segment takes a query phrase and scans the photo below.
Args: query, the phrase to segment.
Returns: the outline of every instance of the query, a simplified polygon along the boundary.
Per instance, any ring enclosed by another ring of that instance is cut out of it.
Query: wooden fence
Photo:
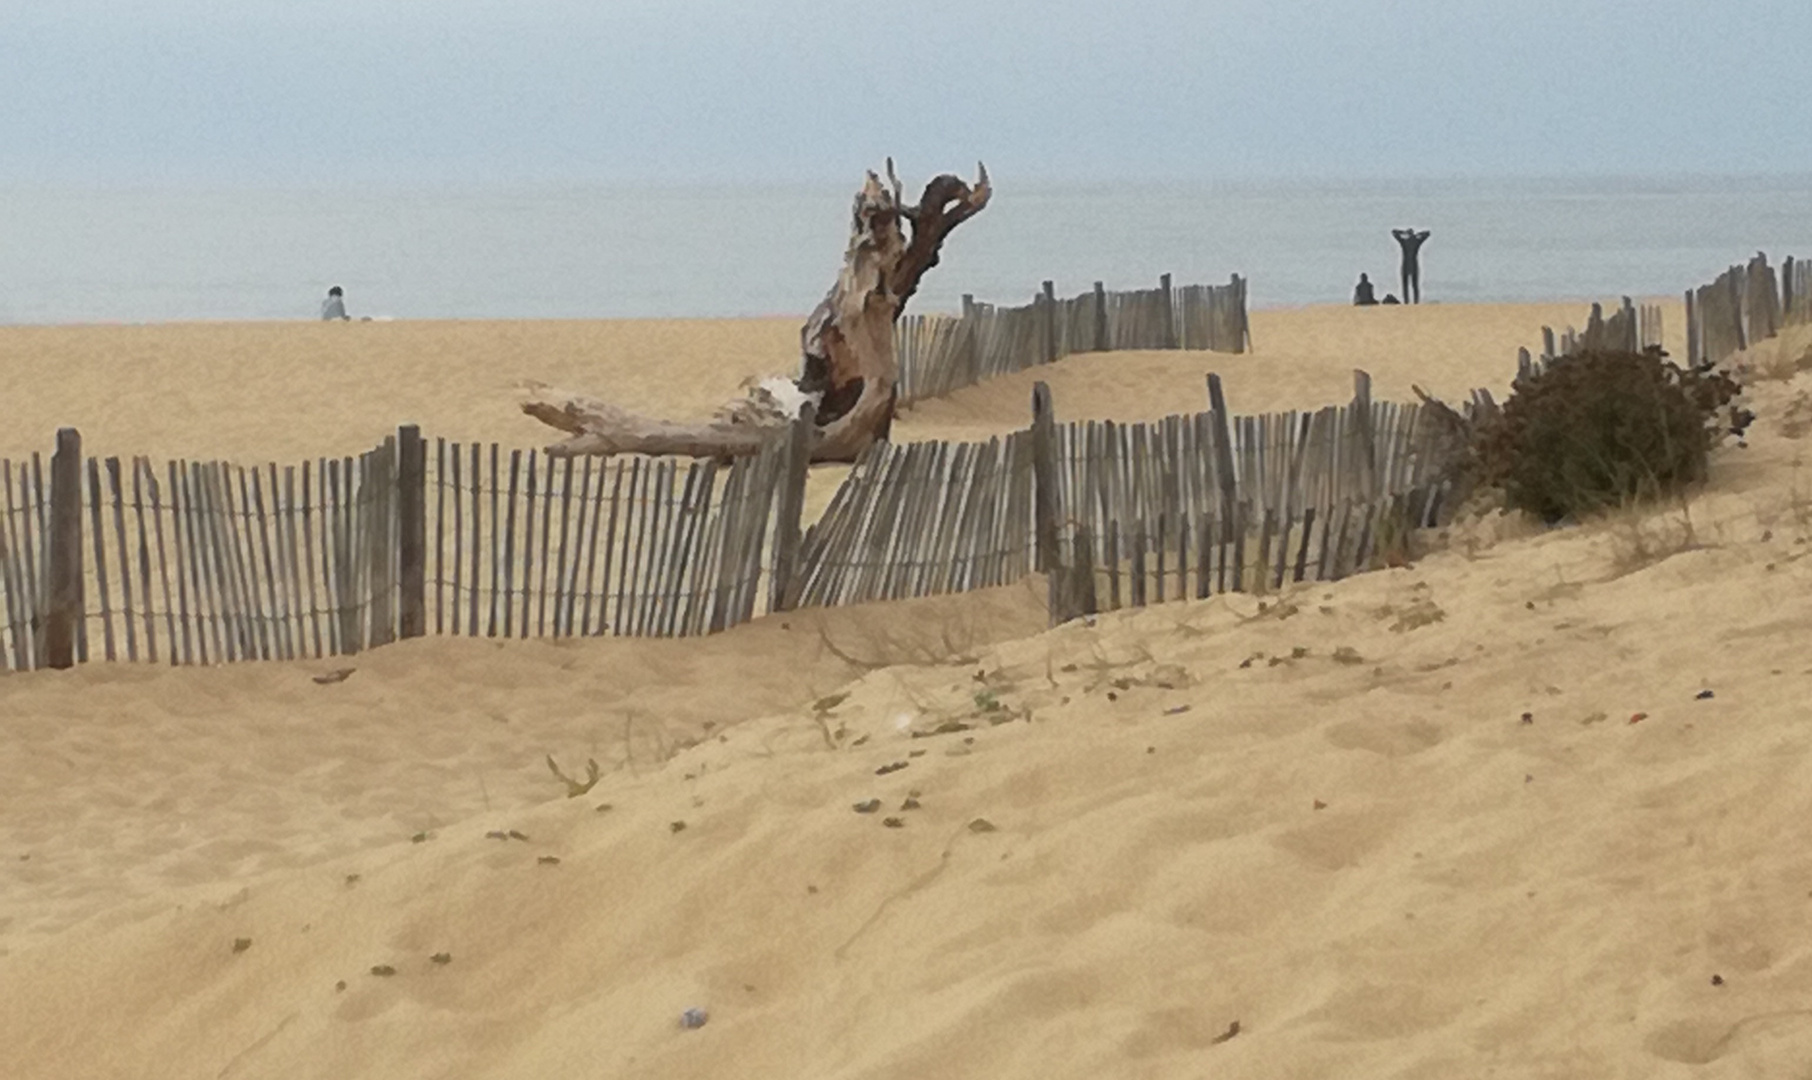
[[[1056,617],[1191,594],[1274,587],[1286,578],[1336,578],[1368,564],[1379,549],[1379,538],[1434,523],[1447,491],[1445,475],[1458,446],[1416,406],[1371,402],[1369,377],[1357,372],[1355,399],[1347,406],[1246,418],[1229,416],[1217,377],[1209,376],[1210,410],[1147,424],[1094,422],[1057,425],[1048,418],[1048,389],[1039,383],[1032,428],[984,443],[877,445],[859,461],[822,518],[808,533],[790,604],[837,604],[928,595],[1009,583],[1034,569],[1051,570]],[[1098,572],[1103,582],[1078,593],[1077,575],[1092,581]]]
[[[782,444],[724,467],[715,461],[664,457],[550,457],[537,452],[437,441],[429,463],[427,524],[430,591],[424,596],[434,634],[498,637],[581,636],[589,635],[686,636],[715,632],[756,615],[776,493],[784,491]]]
[[[43,631],[43,614],[49,609],[47,559],[50,546],[49,503],[42,458],[35,453],[28,462],[0,461],[0,558],[0,632],[0,668],[18,670],[39,666],[47,645]]]
[[[806,532],[785,607],[826,606],[965,591],[1018,581],[1032,570],[1032,457],[1029,431],[981,442],[876,443],[857,463],[818,522]]]
[[[671,636],[712,632],[754,617],[764,576],[785,570],[796,551],[806,448],[804,421],[760,454],[728,464],[667,458],[550,458],[541,453],[435,440],[431,451],[412,426],[362,455],[283,466],[82,458],[78,433],[62,430],[46,484],[43,460],[0,462],[0,668],[20,670],[100,659],[194,664],[341,655],[423,633],[496,636],[619,634]]]
[[[939,396],[959,388],[1083,352],[1137,349],[1200,349],[1236,353],[1250,349],[1245,280],[1236,275],[1224,286],[1192,285],[1174,288],[1165,274],[1156,289],[1110,292],[1098,281],[1091,292],[1060,300],[1049,280],[1029,306],[999,307],[965,296],[962,316],[907,315],[895,325],[901,403]]]
[[[1782,291],[1782,326],[1812,324],[1812,266],[1789,256],[1783,262],[1781,281]]]
[[[1529,377],[1555,358],[1591,351],[1636,352],[1663,345],[1663,320],[1661,306],[1652,304],[1635,305],[1628,296],[1622,298],[1620,308],[1607,318],[1600,303],[1593,302],[1584,331],[1569,326],[1558,335],[1551,327],[1542,327],[1542,351],[1539,357],[1532,356],[1527,348],[1518,349],[1518,379]]]
[[[1787,257],[1778,280],[1764,253],[1759,253],[1745,265],[1733,265],[1710,284],[1686,291],[1688,357],[1691,362],[1721,363],[1735,353],[1775,336],[1784,326],[1812,324],[1812,287],[1805,262]]]

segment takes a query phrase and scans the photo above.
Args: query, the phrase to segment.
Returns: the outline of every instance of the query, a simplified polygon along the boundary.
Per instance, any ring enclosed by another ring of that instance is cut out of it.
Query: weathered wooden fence
[[[1558,334],[1550,327],[1542,326],[1542,353],[1534,357],[1526,347],[1518,350],[1518,378],[1529,377],[1555,358],[1591,351],[1635,352],[1663,345],[1663,319],[1661,306],[1653,304],[1636,305],[1625,295],[1619,308],[1607,318],[1600,303],[1593,303],[1583,332],[1570,326]]]
[[[1216,377],[1210,376],[1210,410],[1151,423],[1088,422],[1058,425],[1048,420],[1048,391],[1040,383],[1032,428],[983,443],[877,445],[858,462],[820,521],[808,533],[790,604],[837,604],[928,595],[1010,583],[1034,569],[1053,571],[1053,610],[1058,616],[1209,592],[1274,587],[1285,579],[1340,577],[1369,564],[1381,549],[1381,539],[1433,523],[1440,511],[1454,447],[1450,434],[1427,422],[1421,406],[1371,402],[1369,377],[1356,372],[1356,397],[1348,406],[1252,417],[1230,417]],[[1077,592],[1078,575],[1092,582],[1099,573],[1102,587]]]
[[[1812,323],[1812,288],[1806,263],[1787,257],[1778,280],[1764,253],[1759,253],[1745,265],[1733,265],[1710,284],[1685,291],[1689,361],[1720,363],[1736,353],[1775,336],[1785,326]]]
[[[981,442],[877,443],[854,467],[817,523],[806,531],[785,606],[825,606],[965,591],[1018,581],[1032,570],[1032,457],[1029,431]]]
[[[1784,261],[1782,269],[1782,325],[1812,325],[1812,266],[1789,255]]]
[[[508,637],[619,634],[673,636],[716,631],[754,616],[764,576],[785,570],[796,551],[806,448],[802,424],[787,437],[732,465],[668,458],[550,458],[541,453],[435,440],[431,451],[412,426],[357,457],[323,458],[292,465],[82,458],[79,435],[65,428],[47,476],[43,461],[0,462],[0,669],[63,667],[92,659],[196,664],[341,655],[425,633]]]
[[[1215,376],[1209,376],[1209,411],[1150,423],[1053,423],[1047,387],[1038,383],[1032,427],[981,443],[878,444],[858,462],[817,524],[800,534],[811,425],[809,413],[757,455],[732,462],[635,456],[563,458],[491,445],[424,440],[412,425],[363,454],[281,466],[85,457],[75,431],[62,430],[51,461],[0,462],[0,667],[18,671],[101,659],[186,664],[344,655],[423,634],[496,637],[610,635],[679,636],[716,632],[766,611],[967,591],[1050,571],[1054,619],[1129,604],[1341,576],[1376,562],[1387,540],[1437,520],[1453,445],[1420,407],[1371,402],[1369,378],[1357,372],[1354,402],[1341,408],[1233,418]]]
[[[49,608],[47,560],[50,546],[49,501],[42,458],[35,453],[27,463],[0,459],[0,510],[0,617],[4,617],[4,637],[0,644],[0,668],[19,670],[31,668],[47,662],[43,618]]]
[[[573,458],[436,440],[427,477],[429,588],[424,597],[433,634],[516,637],[601,635],[688,636],[716,631],[754,617],[776,495],[784,490],[782,444],[724,467],[711,460],[634,456]]]
[[[1165,274],[1156,289],[1108,292],[1099,281],[1092,291],[1061,300],[1048,280],[1030,305],[1003,308],[965,297],[962,316],[908,315],[895,324],[901,402],[938,396],[993,377],[1049,363],[1075,353],[1135,349],[1200,349],[1236,353],[1250,349],[1245,280],[1236,275],[1224,286],[1192,285],[1174,288]]]

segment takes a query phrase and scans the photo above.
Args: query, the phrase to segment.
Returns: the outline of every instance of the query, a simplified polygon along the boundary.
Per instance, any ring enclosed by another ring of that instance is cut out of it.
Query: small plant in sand
[[[587,775],[585,780],[581,781],[565,774],[551,754],[546,756],[546,762],[554,777],[565,785],[568,798],[575,798],[587,794],[599,781],[602,771],[595,759],[587,759]]]
[[[1706,476],[1710,451],[1728,434],[1742,434],[1752,416],[1734,404],[1740,388],[1729,375],[1706,366],[1688,369],[1669,362],[1660,349],[1637,353],[1591,352],[1558,358],[1536,375],[1519,381],[1500,414],[1481,426],[1473,445],[1481,482],[1502,488],[1507,506],[1552,523],[1679,492]]]
[[[818,698],[813,704],[813,718],[828,749],[835,750],[841,745],[847,736],[847,728],[840,720],[834,729],[831,727],[832,711],[849,697],[847,691]]]
[[[1612,578],[1621,577],[1688,551],[1698,550],[1706,546],[1700,539],[1692,518],[1690,503],[1681,493],[1668,513],[1655,513],[1646,505],[1629,502],[1606,515],[1607,537],[1610,543]]]

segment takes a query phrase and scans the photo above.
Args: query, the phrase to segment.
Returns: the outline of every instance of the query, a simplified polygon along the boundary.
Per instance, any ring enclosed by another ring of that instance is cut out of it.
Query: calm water
[[[609,187],[381,190],[0,190],[0,323],[310,318],[329,284],[343,285],[352,314],[417,318],[797,315],[809,309],[831,284],[843,250],[851,184],[752,188]],[[994,204],[955,233],[912,310],[954,310],[962,293],[1018,303],[1048,277],[1067,295],[1099,278],[1116,288],[1147,286],[1168,270],[1180,284],[1248,275],[1255,307],[1345,301],[1362,269],[1385,291],[1396,289],[1393,226],[1428,228],[1434,235],[1423,250],[1425,301],[1466,302],[1676,293],[1756,251],[1812,257],[1812,176],[1658,181],[1556,180],[1066,186],[1023,184],[998,176]]]

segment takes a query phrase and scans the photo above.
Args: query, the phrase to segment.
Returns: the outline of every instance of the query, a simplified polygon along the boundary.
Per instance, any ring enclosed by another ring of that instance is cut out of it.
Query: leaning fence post
[[[801,540],[801,526],[805,487],[809,470],[811,445],[815,434],[815,408],[809,401],[802,404],[799,416],[790,426],[786,457],[776,504],[774,559],[770,585],[770,611],[789,611],[795,604],[792,586]]]
[[[44,620],[46,666],[65,670],[76,663],[78,633],[85,618],[82,551],[81,436],[75,428],[62,428],[57,431],[56,447],[51,466],[50,505],[50,532],[45,569],[49,605]]]
[[[397,501],[399,557],[399,592],[398,637],[405,638],[424,636],[426,624],[426,590],[425,446],[418,425],[410,424],[399,427],[397,434]]]
[[[1231,425],[1222,383],[1218,374],[1209,373],[1207,379],[1212,419],[1214,461],[1220,495],[1217,517],[1225,529],[1230,526],[1234,508],[1238,496],[1231,435]]]

